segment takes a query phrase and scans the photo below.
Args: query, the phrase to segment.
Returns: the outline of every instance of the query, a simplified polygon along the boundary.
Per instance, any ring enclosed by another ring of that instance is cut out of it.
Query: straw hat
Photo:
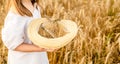
[[[42,36],[38,33],[39,29],[39,28],[41,25],[43,23],[47,21],[49,21],[45,18],[37,18],[39,19],[35,19],[31,21],[29,25],[27,30],[29,39],[36,45],[38,45],[40,47],[49,49],[52,48],[52,49],[55,48],[60,48],[66,45],[76,36],[78,29],[78,28],[75,22],[74,22],[70,20],[62,20],[57,23],[62,26],[67,30],[67,34],[66,34],[63,36],[55,38],[47,38]]]

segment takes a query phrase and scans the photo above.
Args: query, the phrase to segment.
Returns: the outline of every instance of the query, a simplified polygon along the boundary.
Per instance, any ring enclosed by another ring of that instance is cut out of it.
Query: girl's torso
[[[16,51],[10,50],[8,52],[8,64],[49,64],[48,58],[47,57],[47,53],[45,52],[28,52],[30,53]],[[34,17],[22,16],[18,14],[13,13],[11,10],[9,11],[7,16],[6,19],[6,20],[10,20],[9,21],[5,21],[4,25],[7,26],[7,23],[13,20],[10,19],[12,18],[13,19],[22,20],[20,21],[24,20],[24,25],[25,23],[24,30],[24,36],[23,34],[24,38],[24,42],[29,44],[33,44],[32,43],[27,36],[27,28],[32,19],[39,18],[41,18],[40,9],[39,8],[35,8],[33,14],[32,12],[33,16]]]

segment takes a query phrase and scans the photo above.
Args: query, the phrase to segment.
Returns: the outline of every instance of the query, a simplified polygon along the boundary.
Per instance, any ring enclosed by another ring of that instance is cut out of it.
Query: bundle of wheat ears
[[[74,22],[70,20],[51,20],[47,18],[38,18],[40,19],[36,19],[32,20],[28,27],[28,36],[33,43],[41,47],[46,48],[60,48],[66,45],[76,36],[78,29],[77,24]]]

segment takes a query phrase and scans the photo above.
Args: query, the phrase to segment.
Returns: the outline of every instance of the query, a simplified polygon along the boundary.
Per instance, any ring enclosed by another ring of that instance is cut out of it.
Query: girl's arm
[[[46,49],[42,48],[39,47],[33,44],[27,44],[23,43],[14,49],[15,51],[28,52],[41,52],[48,51]]]
[[[59,49],[47,49],[39,47],[33,44],[28,44],[22,43],[22,44],[15,48],[15,51],[28,52],[43,52],[47,51],[48,52],[52,52],[57,50]]]

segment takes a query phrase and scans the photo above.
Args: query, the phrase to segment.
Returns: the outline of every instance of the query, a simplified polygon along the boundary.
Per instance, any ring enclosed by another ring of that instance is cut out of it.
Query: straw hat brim
[[[64,36],[56,38],[48,38],[41,36],[38,32],[40,25],[45,22],[48,21],[46,18],[37,18],[39,19],[35,19],[31,21],[29,25],[27,30],[28,36],[28,37],[34,44],[40,46],[38,47],[47,48],[60,48],[66,45],[72,40],[74,40],[72,39],[76,36],[78,29],[78,28],[75,22],[74,22],[70,20],[63,20],[59,21],[59,24],[65,27],[68,32],[66,32],[68,33],[64,35]]]

